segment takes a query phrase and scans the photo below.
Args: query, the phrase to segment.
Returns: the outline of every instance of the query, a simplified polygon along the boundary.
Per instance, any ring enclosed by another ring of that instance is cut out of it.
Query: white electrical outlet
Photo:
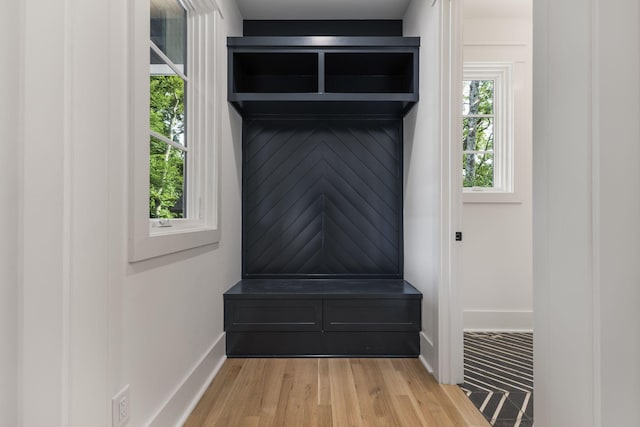
[[[127,385],[112,398],[112,427],[119,427],[123,426],[128,422],[130,413],[130,406],[129,385]]]

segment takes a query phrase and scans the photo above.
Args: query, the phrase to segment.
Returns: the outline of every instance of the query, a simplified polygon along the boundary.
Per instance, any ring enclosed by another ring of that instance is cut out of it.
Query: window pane
[[[467,80],[463,82],[463,115],[476,114],[494,114],[494,80]]]
[[[186,64],[186,43],[187,17],[185,9],[181,6],[177,0],[150,0],[150,34],[151,40],[174,64],[179,65]]]
[[[150,75],[176,75],[172,68],[152,49],[150,49]],[[181,64],[173,64],[180,72],[185,73]]]
[[[184,145],[185,143],[185,82],[175,74],[172,75],[150,75],[150,129],[163,135],[172,141]]]
[[[171,146],[151,136],[150,141],[150,173],[149,202],[150,218],[185,218],[184,208],[186,200],[185,184],[186,158],[186,153]]]
[[[487,118],[465,117],[463,120],[463,150],[468,151],[477,151],[494,150],[494,118]]]
[[[494,172],[493,153],[478,153],[474,154],[463,154],[463,187],[493,187],[494,183]]]

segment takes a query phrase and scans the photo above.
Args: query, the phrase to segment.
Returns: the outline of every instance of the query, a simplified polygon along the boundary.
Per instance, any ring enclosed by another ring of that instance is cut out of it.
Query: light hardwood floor
[[[397,426],[401,427],[420,426],[446,427],[451,426],[490,426],[458,387],[438,384],[417,359],[306,359],[228,359],[186,422],[187,427],[204,426],[283,426],[290,427],[323,426]]]

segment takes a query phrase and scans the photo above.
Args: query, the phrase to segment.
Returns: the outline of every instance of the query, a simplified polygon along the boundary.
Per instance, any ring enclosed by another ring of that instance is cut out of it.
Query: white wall
[[[440,157],[441,118],[440,73],[441,41],[440,33],[441,1],[433,7],[427,2],[413,0],[407,10],[404,21],[404,36],[421,36],[420,59],[420,100],[404,120],[404,277],[423,293],[421,348],[421,354],[437,376],[440,370],[438,358],[439,328],[440,245],[440,200],[441,196]]]
[[[26,0],[21,3],[25,13],[21,27],[24,37],[24,61],[19,70],[24,77],[21,92],[24,161],[18,172],[23,183],[23,222],[18,246],[22,259],[19,339],[22,356],[19,415],[23,426],[111,426],[110,398],[126,384],[131,386],[131,425],[175,425],[186,413],[224,357],[222,292],[240,278],[240,136],[240,119],[226,104],[226,34],[241,34],[240,20],[234,1],[221,1],[225,18],[218,29],[220,143],[222,147],[222,239],[218,245],[191,250],[135,264],[127,263],[129,140],[127,74],[127,33],[130,1],[122,0]],[[1,361],[2,373],[14,363]],[[2,169],[3,177],[12,173],[11,167]]]
[[[514,110],[514,175],[515,197],[510,197],[509,203],[483,203],[488,199],[496,199],[493,195],[473,194],[463,196],[463,290],[464,328],[472,330],[531,330],[533,326],[532,229],[532,80],[532,13],[530,0],[519,0],[511,3],[509,13],[505,12],[503,2],[494,0],[466,0],[464,8],[463,22],[464,42],[464,61],[503,61],[513,63],[512,73]]]
[[[571,0],[564,1],[538,0],[534,3],[534,268],[536,426],[636,426],[640,417],[640,366],[640,262],[640,203],[638,159],[640,155],[640,126],[637,119],[640,114],[640,8],[636,0],[593,1]]]
[[[180,400],[193,395],[204,383],[212,368],[200,368],[206,376],[192,384],[188,376],[200,365],[214,367],[223,360],[224,349],[222,293],[240,279],[241,262],[241,119],[226,101],[226,35],[242,35],[241,20],[233,1],[224,1],[224,20],[218,20],[218,76],[220,119],[222,203],[222,236],[218,246],[202,248],[129,265],[126,260],[126,239],[124,233],[118,244],[123,251],[118,251],[120,271],[124,274],[121,290],[122,304],[119,308],[121,313],[122,361],[121,383],[112,389],[113,394],[126,383],[131,384],[132,400],[135,409],[132,426],[149,420],[149,415],[161,410],[154,425],[171,425],[175,423],[172,405],[163,411],[161,406],[184,381],[184,388],[174,398]],[[119,181],[120,203],[126,203],[127,181]],[[126,211],[120,217],[120,225],[126,220]],[[117,167],[111,174],[116,175],[123,170]]]
[[[3,7],[3,12],[0,16],[0,50],[3,54],[0,67],[0,91],[3,95],[4,102],[0,103],[0,129],[4,129],[1,142],[2,152],[0,156],[0,197],[3,207],[0,211],[0,382],[0,413],[2,417],[0,425],[17,426],[17,415],[18,329],[18,256],[17,245],[18,241],[19,201],[18,197],[19,131],[18,123],[19,101],[18,81],[20,77],[16,63],[20,55],[20,40],[18,36],[20,7],[18,2],[7,2]]]

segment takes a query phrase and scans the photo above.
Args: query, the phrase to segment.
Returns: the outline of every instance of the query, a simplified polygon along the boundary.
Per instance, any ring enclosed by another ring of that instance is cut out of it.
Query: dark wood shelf
[[[365,115],[403,117],[418,100],[418,58],[419,38],[409,37],[348,37],[312,36],[306,37],[228,37],[229,57],[229,72],[228,99],[242,115],[302,114],[309,115]]]
[[[420,43],[420,37],[378,36],[363,36],[358,37],[346,36],[259,36],[255,37],[227,37],[227,46],[231,48],[248,48],[268,50],[278,47],[293,48],[333,48],[337,49],[356,48],[370,48],[374,50],[379,50],[387,48],[412,48],[419,47]]]
[[[362,299],[376,298],[393,299],[397,298],[410,299],[422,299],[422,294],[408,282],[402,279],[310,279],[246,279],[238,282],[224,294],[226,299],[246,299],[256,295],[261,298],[288,299],[301,299],[321,297],[327,299],[345,298]]]

